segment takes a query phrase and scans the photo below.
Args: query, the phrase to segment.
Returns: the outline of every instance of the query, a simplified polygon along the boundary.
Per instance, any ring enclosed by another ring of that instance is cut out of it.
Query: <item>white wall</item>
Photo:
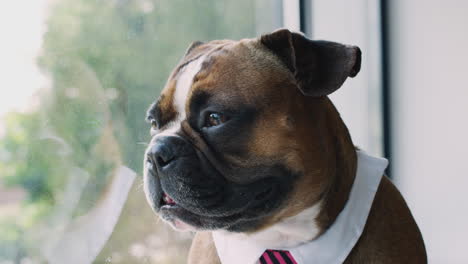
[[[391,28],[390,37],[392,68],[391,66],[393,122],[393,174],[396,182],[410,206],[421,229],[426,242],[430,263],[468,263],[468,77],[468,1],[460,0],[390,0]]]

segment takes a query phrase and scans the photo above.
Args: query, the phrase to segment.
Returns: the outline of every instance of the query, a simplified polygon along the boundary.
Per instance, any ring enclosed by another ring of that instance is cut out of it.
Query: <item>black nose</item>
[[[148,158],[151,163],[156,166],[160,169],[167,167],[169,165],[179,157],[183,155],[186,150],[186,144],[182,138],[175,136],[166,136],[157,138],[151,148],[148,152]]]

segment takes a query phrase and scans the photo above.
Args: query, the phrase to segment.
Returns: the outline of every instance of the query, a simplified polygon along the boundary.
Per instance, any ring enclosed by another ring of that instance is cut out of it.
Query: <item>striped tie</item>
[[[266,250],[263,254],[260,259],[260,263],[263,264],[297,264],[297,263],[290,253],[289,251],[279,250]]]

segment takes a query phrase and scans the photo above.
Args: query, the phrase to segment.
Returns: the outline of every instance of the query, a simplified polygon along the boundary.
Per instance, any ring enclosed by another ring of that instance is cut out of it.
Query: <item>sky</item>
[[[45,30],[45,22],[48,0],[9,0],[0,2],[0,117],[9,111],[15,110],[20,111],[26,111],[33,103],[32,97],[37,90],[47,86],[48,81],[46,77],[41,73],[36,65],[36,59],[40,52],[43,34]]]

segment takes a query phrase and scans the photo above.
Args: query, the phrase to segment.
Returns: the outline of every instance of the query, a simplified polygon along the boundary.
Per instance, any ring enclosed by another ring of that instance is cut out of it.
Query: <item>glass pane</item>
[[[359,46],[362,51],[362,64],[360,72],[355,78],[347,80],[342,87],[330,96],[341,115],[351,134],[354,144],[371,154],[379,156],[384,156],[383,136],[382,103],[381,49],[380,37],[381,39],[380,24],[379,1],[375,0],[366,1],[362,0],[349,1],[329,0],[314,0],[311,4],[305,5],[306,23],[309,36],[314,39],[325,39]]]
[[[192,41],[229,38],[234,39],[253,37],[281,26],[281,1],[224,0],[185,1],[179,0],[88,0],[36,1],[32,4],[25,0],[1,2],[0,24],[6,28],[1,49],[7,59],[0,62],[0,69],[9,74],[2,74],[0,80],[3,85],[0,97],[4,103],[0,110],[0,263],[185,263],[192,234],[174,232],[154,215],[144,198],[141,176],[144,150],[149,139],[149,127],[144,120],[146,109],[157,97],[169,74]]]

